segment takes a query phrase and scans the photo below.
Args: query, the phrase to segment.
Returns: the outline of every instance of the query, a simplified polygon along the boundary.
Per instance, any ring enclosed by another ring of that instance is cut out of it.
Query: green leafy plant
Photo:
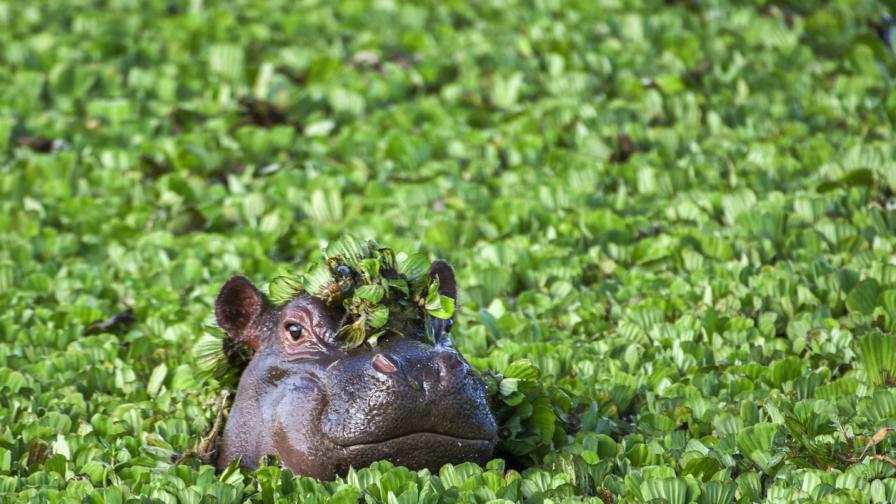
[[[403,252],[397,254],[390,248],[380,247],[374,240],[362,241],[346,236],[327,247],[320,263],[312,263],[305,274],[291,274],[278,276],[270,282],[269,291],[270,300],[277,304],[286,304],[304,293],[316,297],[330,306],[342,308],[345,314],[337,334],[346,350],[355,348],[366,342],[372,345],[384,334],[391,333],[402,336],[408,331],[420,331],[420,320],[424,321],[423,334],[430,335],[430,317],[448,319],[454,314],[455,302],[452,298],[439,294],[439,277],[429,275],[430,263],[426,253],[420,252],[409,255]],[[234,386],[251,358],[253,350],[214,327],[209,327],[199,339],[193,349],[198,381],[204,382],[212,378],[225,385]]]
[[[196,380],[201,383],[213,379],[225,386],[235,388],[242,372],[248,364],[253,354],[253,350],[230,337],[222,330],[216,327],[207,327],[194,345],[192,352],[196,368]]]
[[[604,502],[896,502],[896,403],[893,337],[896,327],[896,131],[894,1],[821,0],[376,2],[277,2],[258,0],[199,2],[92,0],[69,2],[0,0],[0,442],[0,500],[49,502],[533,502],[599,499]],[[293,476],[271,461],[253,472],[232,466],[219,473],[195,456],[219,419],[219,386],[235,378],[249,353],[208,327],[217,288],[234,273],[275,281],[270,290],[279,303],[311,288],[351,315],[342,342],[362,345],[382,330],[402,330],[402,305],[418,318],[445,316],[453,307],[432,292],[422,260],[403,274],[421,283],[393,286],[386,265],[415,265],[364,241],[334,255],[319,250],[348,234],[376,237],[397,250],[425,250],[454,264],[460,292],[452,341],[487,379],[502,428],[500,457],[484,467],[462,464],[415,472],[382,461],[331,483]],[[325,262],[337,254],[354,262],[350,283]],[[324,268],[295,271],[296,263]]]
[[[388,332],[401,335],[419,320],[429,321],[429,316],[444,319],[450,318],[455,311],[454,300],[439,293],[439,277],[429,275],[430,264],[426,253],[420,252],[414,254],[396,253],[390,248],[381,247],[373,240],[363,242],[348,236],[330,245],[325,251],[322,263],[312,265],[304,276],[290,275],[277,277],[271,283],[269,289],[272,302],[285,303],[304,293],[317,297],[330,306],[339,306],[346,311],[339,333],[346,349],[354,348],[365,342],[374,344],[379,337]]]
[[[486,373],[485,378],[488,392],[491,398],[492,407],[499,425],[499,450],[522,459],[537,460],[551,449],[565,444],[567,434],[566,429],[571,426],[565,421],[570,411],[572,401],[568,394],[559,388],[551,387],[540,379],[541,372],[531,361],[523,359],[513,362],[499,373]]]
[[[861,337],[859,341],[859,353],[868,378],[873,384],[891,386],[896,385],[896,335],[873,331]]]

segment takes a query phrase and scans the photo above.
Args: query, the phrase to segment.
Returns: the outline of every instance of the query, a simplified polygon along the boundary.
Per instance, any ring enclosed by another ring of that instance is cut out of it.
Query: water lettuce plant
[[[328,305],[345,309],[345,317],[338,335],[345,349],[354,348],[366,342],[375,345],[377,339],[387,332],[402,336],[419,320],[429,322],[429,316],[447,320],[454,314],[455,300],[440,294],[438,276],[429,276],[430,262],[426,253],[420,252],[410,255],[402,252],[397,254],[390,248],[380,247],[375,240],[361,241],[347,236],[327,247],[321,263],[312,265],[304,275],[285,275],[275,278],[270,284],[270,297],[274,303],[285,303],[304,293],[320,298]],[[425,334],[429,336],[428,323]]]

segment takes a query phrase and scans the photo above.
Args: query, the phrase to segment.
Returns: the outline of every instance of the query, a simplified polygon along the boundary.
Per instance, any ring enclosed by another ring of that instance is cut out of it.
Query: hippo
[[[287,302],[275,305],[245,277],[235,275],[223,284],[215,303],[216,321],[232,340],[248,346],[254,352],[240,379],[236,394],[219,446],[217,464],[219,470],[238,458],[241,465],[254,469],[262,456],[275,455],[292,473],[328,480],[346,474],[350,467],[360,468],[380,459],[415,469],[438,470],[443,464],[470,461],[482,464],[491,458],[497,441],[496,419],[489,408],[484,382],[452,344],[450,333],[454,320],[431,319],[428,330],[433,337],[424,337],[424,321],[419,321],[418,327],[401,335],[383,335],[378,341],[347,350],[336,340],[344,312],[304,292]],[[430,263],[429,278],[437,277],[439,294],[456,300],[457,291],[453,268],[442,260]]]

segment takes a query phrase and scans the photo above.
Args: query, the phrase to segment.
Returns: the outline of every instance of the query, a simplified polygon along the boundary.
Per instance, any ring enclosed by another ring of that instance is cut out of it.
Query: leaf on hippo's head
[[[378,306],[370,311],[368,314],[368,322],[370,326],[375,329],[382,328],[388,322],[389,316],[389,311],[387,307],[383,306]]]
[[[337,336],[343,340],[343,348],[347,350],[358,347],[365,341],[367,320],[365,316],[359,316],[354,322],[342,326],[339,331]]]
[[[282,304],[290,301],[303,292],[303,287],[301,278],[294,275],[282,275],[273,279],[269,285],[269,299],[276,304]]]
[[[350,235],[347,235],[342,238],[334,242],[327,247],[324,253],[326,259],[338,258],[341,263],[356,269],[364,259],[370,257],[370,252],[369,247],[371,242],[375,245],[373,241],[365,243],[358,240]]]
[[[346,311],[343,325],[338,334],[344,349],[354,348],[367,341],[374,345],[379,336],[387,332],[403,334],[417,324],[424,333],[427,317],[446,319],[453,315],[455,307],[454,300],[439,293],[439,277],[429,275],[430,263],[426,253],[418,252],[410,255],[403,253],[396,254],[391,248],[381,247],[375,240],[361,241],[348,236],[333,243],[325,249],[322,264],[315,265],[304,275],[302,284],[304,291],[321,299],[331,306],[339,306]]]
[[[324,249],[321,261],[309,265],[304,275],[286,271],[269,283],[269,298],[276,305],[284,305],[303,293],[318,298],[331,308],[344,310],[343,324],[337,334],[345,349],[354,348],[367,341],[374,345],[379,336],[386,333],[401,334],[418,330],[425,333],[429,318],[450,319],[455,313],[455,299],[440,292],[440,276],[431,272],[432,267],[426,252],[396,253],[390,248],[382,247],[374,240],[361,241],[349,236],[332,243]]]
[[[385,287],[378,285],[364,285],[355,290],[355,297],[373,304],[379,303],[385,292]]]
[[[447,319],[453,316],[455,309],[455,304],[453,298],[439,294],[439,280],[437,276],[433,276],[427,292],[424,306],[428,314],[439,319]]]
[[[305,291],[312,295],[322,299],[326,299],[331,291],[331,287],[335,284],[335,279],[329,267],[325,264],[319,264],[309,270],[302,278],[302,284]]]
[[[430,262],[426,253],[422,252],[418,252],[410,255],[399,254],[396,259],[397,264],[396,269],[398,273],[405,277],[410,281],[416,281],[422,278],[429,272],[430,266]]]

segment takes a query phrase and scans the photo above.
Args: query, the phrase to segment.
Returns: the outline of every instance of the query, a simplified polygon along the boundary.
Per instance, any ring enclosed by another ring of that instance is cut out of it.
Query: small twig
[[[879,430],[868,442],[863,450],[861,454],[858,458],[862,459],[870,449],[874,446],[878,444],[885,439],[888,434],[895,429],[890,427],[886,427]]]
[[[197,444],[195,449],[184,453],[177,458],[174,463],[178,466],[191,458],[197,458],[204,464],[211,464],[212,456],[217,450],[217,444],[218,438],[223,422],[226,402],[229,395],[229,390],[224,390],[219,396],[217,403],[217,415],[209,432]]]
[[[881,429],[871,437],[859,456],[857,457],[852,456],[851,442],[850,445],[850,453],[847,457],[839,453],[835,456],[842,461],[851,464],[856,464],[866,457],[869,450],[884,440],[888,434],[896,429],[889,427]],[[873,460],[882,460],[891,464],[896,468],[896,461],[885,456],[876,454],[868,457]]]
[[[850,457],[845,456],[841,454],[838,453],[834,455],[841,461],[851,464],[854,464],[859,462],[857,459]]]
[[[895,469],[896,467],[896,461],[891,458],[887,457],[883,455],[872,455],[869,459],[876,460],[880,460],[888,463],[894,467]]]

